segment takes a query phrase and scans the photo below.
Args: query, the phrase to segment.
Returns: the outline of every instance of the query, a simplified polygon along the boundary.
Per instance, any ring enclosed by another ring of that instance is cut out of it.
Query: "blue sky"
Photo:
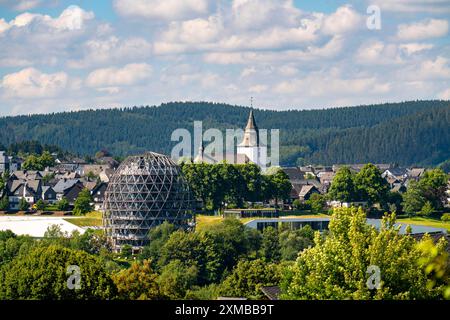
[[[171,101],[201,100],[247,105],[253,95],[256,107],[280,110],[347,106],[363,104],[421,99],[450,99],[450,0],[354,0],[344,1],[322,0],[115,0],[76,1],[64,0],[0,0],[0,115],[10,115],[138,105],[151,105]],[[381,29],[369,29],[367,9],[372,4],[381,11]]]

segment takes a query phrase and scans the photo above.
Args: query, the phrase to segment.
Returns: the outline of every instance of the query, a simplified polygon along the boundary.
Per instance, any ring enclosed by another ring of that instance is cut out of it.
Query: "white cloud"
[[[2,80],[1,85],[7,98],[15,97],[18,98],[29,98],[50,97],[58,94],[67,87],[68,81],[68,77],[66,73],[62,72],[47,74],[40,71],[34,68],[27,68],[18,72],[5,75]]]
[[[278,26],[291,27],[297,25],[301,14],[301,11],[295,7],[292,0],[234,0],[232,3],[231,11],[233,26],[240,30],[260,30],[269,26],[278,25]]]
[[[39,6],[52,6],[57,4],[59,0],[0,0],[0,5],[3,5],[13,9],[13,10],[20,11],[30,10]]]
[[[399,45],[399,48],[404,51],[407,55],[411,55],[416,53],[431,49],[434,47],[432,44],[418,43],[406,43],[408,44],[403,44]]]
[[[431,19],[419,22],[410,24],[402,24],[398,26],[397,37],[401,40],[411,41],[412,40],[419,40],[433,38],[441,37],[445,36],[448,32],[449,27],[448,22],[449,21],[437,19]]]
[[[70,59],[68,62],[68,66],[74,68],[85,68],[85,67],[119,63],[126,61],[131,61],[142,60],[150,57],[152,50],[152,44],[143,38],[134,37],[123,39],[113,36],[102,39],[97,39],[97,38],[86,41],[82,46],[82,59]]]
[[[255,85],[250,87],[248,90],[249,92],[254,93],[261,93],[268,90],[268,86],[266,85],[262,85],[258,84],[260,85]]]
[[[449,60],[439,55],[435,60],[427,60],[421,63],[419,70],[416,70],[416,77],[419,79],[450,79],[450,67],[448,64]]]
[[[303,78],[299,78],[288,81],[283,81],[274,87],[274,91],[278,94],[296,94],[305,93],[311,98],[337,98],[353,96],[357,96],[363,94],[371,95],[385,93],[390,90],[390,85],[387,83],[380,82],[376,77],[343,78],[341,74],[335,74],[333,70],[330,71],[313,73]]]
[[[387,44],[383,42],[379,41],[369,41],[362,44],[356,53],[356,61],[362,64],[379,65],[383,65],[400,64],[404,62],[401,57],[397,44]]]
[[[113,67],[107,68],[97,69],[91,72],[88,76],[86,80],[86,85],[90,87],[100,87],[104,89],[107,88],[121,86],[128,86],[138,84],[150,77],[152,71],[152,67],[144,62],[139,64],[128,64],[121,68]]]
[[[36,14],[26,12],[17,16],[8,23],[3,19],[0,20],[0,32],[4,32],[14,27],[19,28],[26,27],[32,24],[35,24],[58,30],[77,30],[82,29],[86,21],[90,20],[94,18],[94,13],[85,11],[77,6],[68,6],[57,18],[53,18],[48,15]]]
[[[307,46],[305,50],[299,49],[287,50],[247,51],[249,50],[238,52],[213,52],[204,54],[203,58],[205,62],[215,64],[235,64],[264,63],[276,63],[296,61],[322,61],[333,58],[342,51],[344,43],[342,36],[335,36],[322,46]]]
[[[450,100],[450,88],[446,89],[438,94],[438,98],[441,99],[446,100]]]
[[[209,0],[185,0],[181,1],[177,0],[114,0],[114,9],[120,14],[126,16],[133,16],[145,18],[167,20],[167,21],[176,20],[182,20],[200,16],[207,14],[209,7]]]
[[[364,19],[350,6],[346,5],[338,8],[336,12],[324,18],[323,27],[323,32],[326,34],[340,34],[349,32],[354,31],[363,26]]]
[[[368,0],[367,3],[372,4],[379,5],[382,11],[390,11],[397,12],[414,13],[414,12],[423,13],[444,14],[450,12],[450,1],[446,0]]]

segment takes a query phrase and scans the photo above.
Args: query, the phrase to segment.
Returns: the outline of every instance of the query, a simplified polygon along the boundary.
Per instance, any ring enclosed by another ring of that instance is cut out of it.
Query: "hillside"
[[[438,164],[450,158],[450,101],[416,101],[397,103],[319,110],[285,111],[254,110],[259,128],[279,128],[281,133],[281,158],[283,165],[304,164],[321,164],[371,162],[388,162],[406,165],[433,165]],[[0,142],[4,145],[26,140],[36,140],[46,144],[59,146],[63,149],[81,155],[92,154],[101,149],[106,149],[116,155],[126,155],[149,150],[168,154],[175,143],[169,141],[173,130],[180,128],[192,129],[194,120],[203,121],[203,128],[215,127],[220,129],[244,127],[250,108],[201,102],[184,103],[174,102],[159,106],[70,112],[40,115],[9,117],[0,118]]]

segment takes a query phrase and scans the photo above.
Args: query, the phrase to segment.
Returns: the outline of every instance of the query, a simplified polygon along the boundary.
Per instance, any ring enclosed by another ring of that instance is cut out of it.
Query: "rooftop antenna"
[[[251,97],[251,108],[253,108],[253,97]]]

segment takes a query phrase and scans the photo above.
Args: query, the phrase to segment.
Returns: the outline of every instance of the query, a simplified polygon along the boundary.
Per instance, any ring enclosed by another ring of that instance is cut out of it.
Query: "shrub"
[[[449,222],[450,220],[450,213],[446,213],[442,215],[441,218],[442,221]]]

